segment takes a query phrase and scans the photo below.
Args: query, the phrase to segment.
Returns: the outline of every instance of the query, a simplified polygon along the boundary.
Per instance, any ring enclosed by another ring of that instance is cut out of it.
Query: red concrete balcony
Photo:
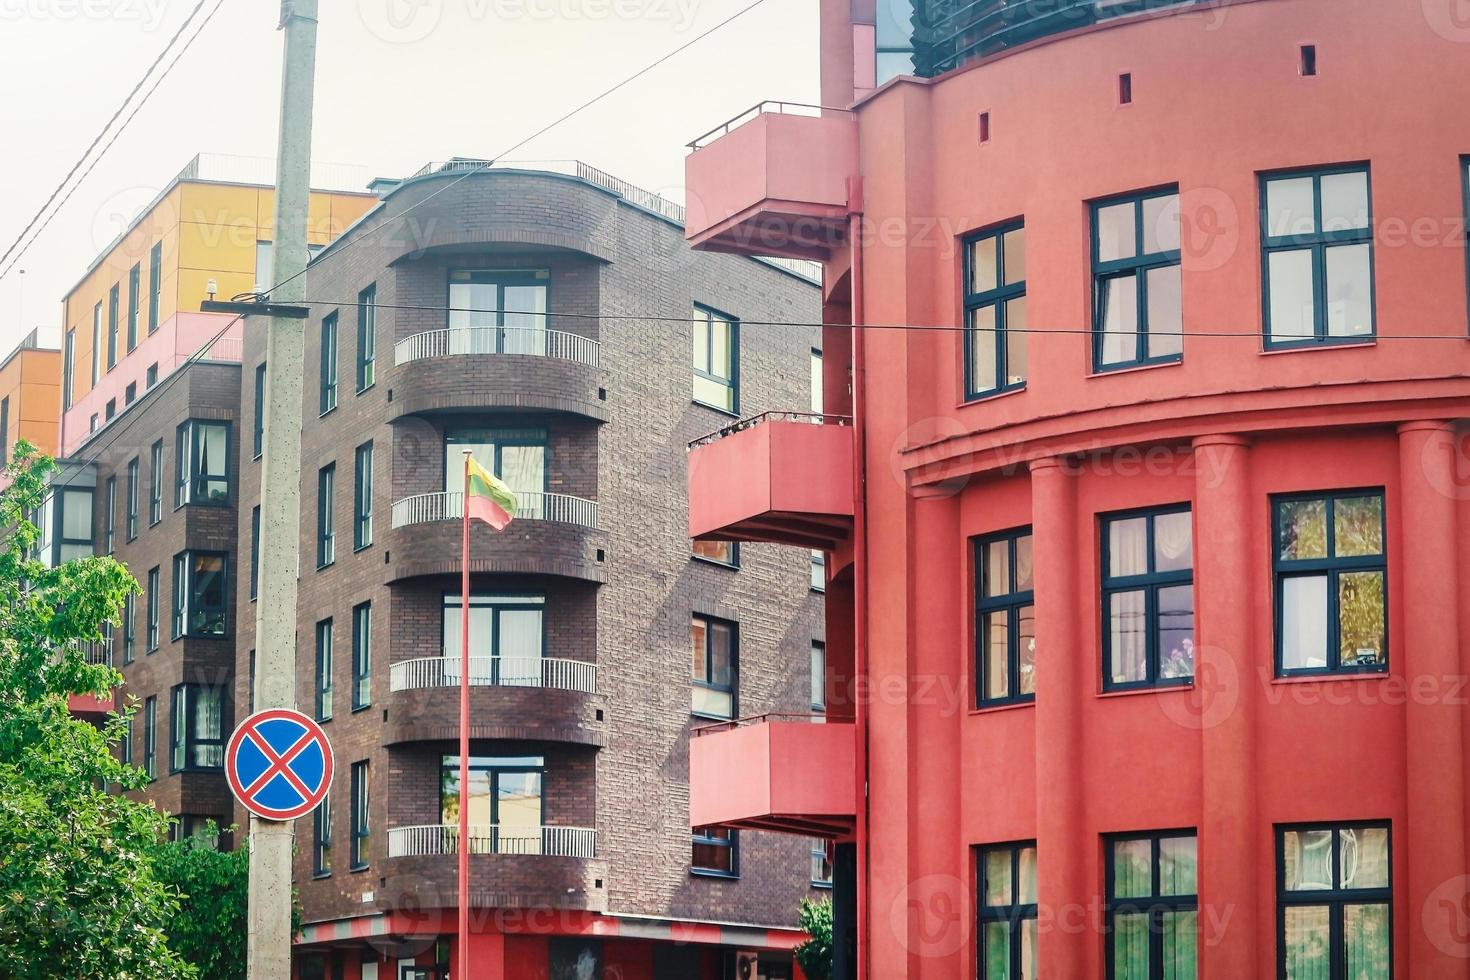
[[[690,827],[717,826],[765,830],[821,837],[845,836],[854,832],[856,810],[855,727],[849,723],[824,723],[821,716],[770,715],[695,729],[690,744]]]
[[[858,168],[858,137],[855,117],[847,110],[784,103],[764,102],[689,144],[692,153],[686,158],[686,237],[695,248],[752,255],[772,255],[823,261],[843,242]]]

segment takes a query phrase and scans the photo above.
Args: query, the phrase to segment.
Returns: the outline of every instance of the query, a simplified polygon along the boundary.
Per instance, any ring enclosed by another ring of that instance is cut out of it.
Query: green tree
[[[151,855],[156,877],[179,893],[182,903],[181,910],[165,927],[169,946],[197,969],[200,976],[216,980],[245,980],[249,854],[245,847],[220,852],[209,839],[187,838],[181,841],[158,843]],[[212,826],[206,838],[217,834]]]
[[[43,505],[53,464],[22,441],[6,473],[12,483],[0,493],[0,787],[0,980],[60,977],[179,979],[197,975],[167,944],[164,927],[179,912],[178,894],[155,874],[150,856],[167,827],[165,817],[149,805],[119,796],[116,790],[141,788],[147,777],[113,755],[111,749],[124,735],[132,710],[114,715],[100,728],[74,718],[67,709],[69,695],[90,694],[106,697],[122,679],[111,667],[86,662],[85,644],[101,641],[104,622],[117,623],[122,602],[138,585],[123,567],[110,557],[85,558],[50,568],[33,556],[38,531],[28,518]]]
[[[808,942],[796,948],[794,952],[797,961],[808,980],[831,980],[833,955],[832,942],[833,915],[832,902],[828,899],[814,902],[803,898],[800,906],[799,919],[801,927],[811,938]]]

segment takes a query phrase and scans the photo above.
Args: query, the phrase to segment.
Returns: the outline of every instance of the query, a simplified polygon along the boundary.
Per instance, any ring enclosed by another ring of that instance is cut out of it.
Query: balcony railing
[[[847,416],[812,413],[772,411],[740,420],[693,441],[688,446],[692,450],[762,424],[774,422],[792,422],[819,425],[851,426],[851,418]]]
[[[593,694],[597,693],[597,665],[591,662],[553,658],[493,657],[471,656],[468,682],[471,687],[518,687],[547,688]],[[420,658],[395,663],[390,666],[390,691],[395,692],[460,686],[461,658],[452,657]]]
[[[802,713],[792,712],[770,712],[761,714],[696,726],[691,729],[691,737],[696,738],[712,735],[737,729],[779,722],[825,724],[828,720],[826,714],[813,712]]]
[[[596,831],[590,828],[553,826],[471,825],[468,830],[469,854],[474,855],[533,855],[590,859],[596,856]],[[389,830],[388,853],[389,858],[453,855],[458,853],[458,826],[442,824],[393,828]]]
[[[844,108],[822,106],[815,104],[789,102],[774,100],[765,100],[734,116],[688,143],[687,148],[691,150],[697,150],[725,135],[754,118],[763,114],[803,115],[807,116],[838,115],[851,119],[852,111]]]
[[[598,530],[598,502],[568,495],[536,492],[516,492],[517,508],[515,519],[520,520],[538,520],[572,524]],[[460,519],[463,514],[463,492],[439,492],[412,496],[395,502],[392,509],[392,527],[399,528],[418,524]]]
[[[537,327],[455,327],[424,332],[407,338],[395,344],[395,365],[402,365],[420,360],[462,355],[513,354],[559,358],[594,367],[600,364],[600,344],[595,340],[576,334]]]

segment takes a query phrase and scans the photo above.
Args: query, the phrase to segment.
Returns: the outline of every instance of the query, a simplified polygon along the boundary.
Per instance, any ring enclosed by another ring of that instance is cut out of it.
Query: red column
[[[1081,978],[1096,975],[1096,942],[1086,910],[1096,890],[1087,879],[1087,826],[1083,813],[1081,705],[1086,692],[1093,687],[1094,660],[1082,643],[1078,617],[1084,604],[1079,588],[1077,475],[1065,460],[1052,458],[1031,463],[1031,474],[1036,624],[1038,659],[1036,686],[1036,757],[1039,930],[1038,965],[1042,977]]]
[[[1470,961],[1447,953],[1463,949],[1464,939],[1453,928],[1460,924],[1452,914],[1438,914],[1437,888],[1466,874],[1465,732],[1458,680],[1465,672],[1459,647],[1459,627],[1454,432],[1448,423],[1420,421],[1399,426],[1401,540],[1387,542],[1391,562],[1397,545],[1402,587],[1389,593],[1402,598],[1403,611],[1390,610],[1390,621],[1401,623],[1402,649],[1390,648],[1390,664],[1397,660],[1407,680],[1408,696],[1405,710],[1407,827],[1395,829],[1393,844],[1406,855],[1408,881],[1404,901],[1396,903],[1408,920],[1408,961],[1413,977],[1462,979],[1470,975]],[[1463,898],[1463,886],[1451,898]]]
[[[1201,732],[1202,814],[1199,830],[1200,980],[1224,980],[1259,975],[1257,880],[1262,871],[1260,847],[1270,848],[1269,830],[1258,825],[1255,779],[1255,701],[1256,659],[1252,641],[1253,617],[1246,612],[1247,598],[1256,594],[1250,569],[1257,532],[1252,516],[1248,442],[1233,435],[1208,435],[1193,440],[1196,481],[1194,508],[1197,655],[1192,710],[1174,718],[1181,725]]]

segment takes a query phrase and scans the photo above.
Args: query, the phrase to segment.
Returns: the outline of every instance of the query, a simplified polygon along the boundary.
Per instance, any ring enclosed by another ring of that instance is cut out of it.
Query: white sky
[[[313,160],[364,166],[372,175],[403,176],[432,159],[494,156],[560,115],[741,9],[750,0],[321,0]],[[58,343],[62,297],[117,232],[198,152],[270,157],[275,151],[282,35],[276,31],[278,0],[225,0],[218,14],[0,288],[0,358],[37,325],[44,344]],[[196,0],[0,0],[0,254],[7,248],[191,10]],[[817,102],[817,0],[768,1],[513,155],[517,159],[580,159],[649,190],[682,201],[684,143],[763,99]]]

